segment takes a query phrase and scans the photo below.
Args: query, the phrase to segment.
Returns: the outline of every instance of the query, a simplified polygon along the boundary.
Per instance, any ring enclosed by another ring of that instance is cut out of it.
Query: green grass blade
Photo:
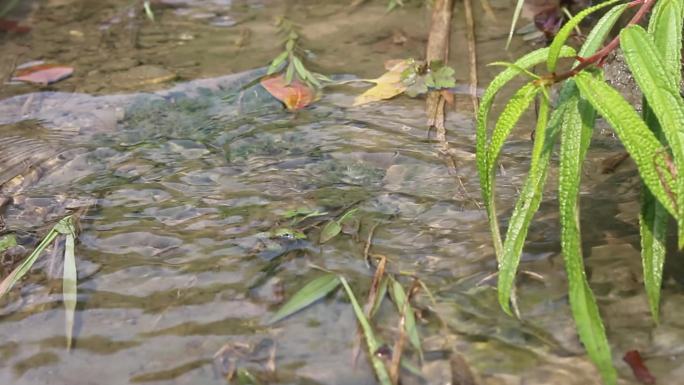
[[[579,193],[583,162],[591,139],[595,118],[595,111],[586,101],[580,101],[577,88],[569,80],[569,84],[574,94],[569,98],[562,111],[559,186],[559,202],[561,226],[561,243],[568,280],[570,304],[580,338],[589,356],[598,367],[606,384],[616,384],[616,372],[612,365],[611,352],[595,299],[587,282],[582,253],[579,217]]]
[[[151,8],[150,2],[151,1],[148,0],[144,1],[143,6],[145,13],[149,20],[153,22],[155,21],[155,16],[153,11]]]
[[[578,54],[581,57],[587,57],[596,53],[610,33],[615,24],[619,19],[623,12],[628,8],[629,4],[622,4],[612,8],[602,16],[590,32],[587,37]]]
[[[32,253],[0,283],[0,297],[1,297],[11,290],[11,289],[30,269],[38,258],[49,244],[54,241],[58,233],[53,226],[46,236]]]
[[[508,50],[519,18],[522,12],[523,7],[524,3],[524,0],[517,0],[516,5],[513,16],[509,33],[507,39],[506,46],[506,50]]]
[[[372,307],[369,314],[369,318],[373,318],[379,309],[387,293],[388,289],[389,279],[385,277],[383,277],[379,285],[376,297]]]
[[[337,288],[340,282],[337,275],[333,274],[326,274],[311,281],[303,287],[274,314],[272,318],[267,322],[270,324],[277,322],[307,307],[318,300],[324,297]]]
[[[510,220],[503,246],[503,253],[499,264],[498,295],[499,302],[505,312],[511,315],[510,300],[524,243],[530,223],[540,204],[547,173],[552,146],[547,145],[548,137],[546,132],[549,114],[550,102],[544,96],[541,100],[536,128],[530,168],[527,178]]]
[[[626,61],[645,98],[658,120],[659,125],[672,153],[676,170],[684,170],[684,101],[680,94],[680,82],[675,83],[675,79],[667,69],[673,63],[668,63],[661,54],[651,38],[641,26],[632,26],[621,30],[620,39]],[[677,212],[675,216],[678,224],[680,249],[684,247],[684,178],[675,178],[675,192]],[[676,69],[677,73],[681,71],[681,62]],[[666,47],[667,52],[674,48]],[[681,49],[681,44],[676,49]],[[666,10],[660,13],[666,14]],[[681,31],[679,37],[681,41]],[[680,56],[677,60],[681,60]]]
[[[370,359],[378,380],[381,385],[391,385],[389,374],[382,360],[375,354],[380,347],[380,344],[376,338],[372,328],[347,281],[344,277],[340,276],[339,278],[349,298],[356,316],[364,335],[368,350],[368,355]]]
[[[420,336],[416,324],[415,315],[413,307],[408,302],[407,311],[405,318],[405,328],[410,342],[419,354],[420,361],[423,362],[423,351]],[[407,301],[407,296],[400,283],[390,277],[390,292],[394,300],[398,312],[401,314]]]
[[[654,195],[663,205],[671,215],[675,215],[674,205],[660,180],[659,173],[657,166],[665,170],[667,166],[661,158],[654,158],[654,154],[663,153],[665,150],[634,109],[618,92],[603,81],[586,72],[582,72],[574,77],[583,97],[588,100],[592,105],[610,124],[616,132],[637,166],[642,179]]]
[[[547,70],[552,73],[555,72],[560,55],[561,49],[565,44],[575,27],[577,27],[582,20],[592,13],[603,8],[610,6],[622,0],[610,0],[585,9],[578,13],[564,24],[562,28],[557,33],[549,48],[549,53],[547,61]]]
[[[63,301],[65,309],[65,320],[66,342],[67,350],[71,350],[76,305],[77,301],[77,274],[74,249],[75,247],[75,233],[66,234],[64,261],[63,284]]]

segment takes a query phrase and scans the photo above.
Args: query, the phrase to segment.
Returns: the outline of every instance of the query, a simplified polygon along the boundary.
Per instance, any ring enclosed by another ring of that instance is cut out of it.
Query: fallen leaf
[[[640,354],[637,350],[631,350],[626,353],[623,357],[623,359],[631,368],[635,377],[641,382],[647,385],[652,385],[656,384],[656,380],[645,365],[642,358]]]
[[[74,68],[60,65],[40,63],[41,64],[29,65],[30,66],[24,65],[19,67],[11,81],[20,81],[45,85],[51,84],[59,81],[71,76]]]
[[[372,82],[376,84],[375,86],[367,90],[356,98],[353,105],[357,106],[373,102],[389,99],[394,97],[404,92],[407,87],[402,81],[402,73],[409,67],[409,60],[403,60],[393,65],[390,70],[381,76],[375,79],[369,79],[368,82]]]
[[[272,76],[263,78],[260,83],[272,96],[284,103],[288,110],[296,110],[304,108],[316,100],[316,92],[305,84],[295,78],[288,85],[282,74]]]

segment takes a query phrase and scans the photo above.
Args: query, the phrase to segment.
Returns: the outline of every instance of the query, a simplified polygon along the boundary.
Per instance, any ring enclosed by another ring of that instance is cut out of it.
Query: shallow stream
[[[45,257],[7,298],[0,300],[0,384],[223,384],[227,364],[235,363],[273,384],[375,384],[375,378],[365,357],[352,364],[357,323],[342,290],[271,327],[265,323],[283,301],[326,268],[347,276],[360,299],[365,297],[372,275],[364,260],[365,243],[372,231],[370,253],[388,257],[388,271],[422,279],[435,295],[437,307],[422,293],[417,296],[420,328],[426,352],[422,379],[407,374],[406,383],[447,384],[453,369],[445,353],[445,344],[461,353],[483,384],[600,384],[599,377],[578,343],[568,308],[553,188],[549,189],[527,241],[521,267],[543,278],[522,274],[517,283],[523,322],[510,318],[499,309],[491,275],[496,268],[486,216],[481,208],[474,158],[474,126],[467,96],[459,97],[447,120],[449,139],[457,160],[457,176],[450,172],[425,126],[424,101],[401,97],[385,103],[350,107],[360,88],[349,86],[327,89],[321,101],[297,113],[288,112],[257,85],[245,88],[278,51],[271,18],[285,12],[301,24],[319,71],[340,76],[378,77],[385,59],[421,55],[428,18],[425,10],[413,5],[386,15],[383,2],[371,2],[351,14],[339,3],[251,1],[159,2],[155,24],[128,9],[130,1],[60,1],[34,2],[20,11],[35,25],[30,35],[0,34],[3,63],[47,59],[76,67],[75,76],[46,89],[25,85],[0,85],[0,183],[24,178],[1,213],[5,227],[30,249],[50,225],[73,209],[83,208],[77,247],[79,290],[74,347],[70,353],[64,349],[64,316],[58,284]],[[677,384],[684,375],[684,292],[680,256],[672,256],[664,288],[662,325],[653,326],[641,281],[637,223],[638,179],[630,161],[605,175],[603,162],[621,150],[609,132],[598,132],[585,169],[582,200],[585,249],[590,281],[599,299],[623,385],[636,383],[628,367],[620,359],[627,350],[639,349],[661,384]],[[505,148],[497,188],[504,225],[523,180],[529,159],[532,113]],[[326,244],[317,243],[323,222],[306,229],[307,240],[276,234],[288,211],[303,208],[328,212],[325,221],[357,207],[353,227]],[[502,51],[511,10],[508,3],[494,4],[499,21],[490,21],[477,9],[482,86],[496,71],[483,64],[531,49],[520,41],[510,53]],[[378,333],[389,339],[396,334],[397,318],[388,300],[375,320]],[[464,50],[462,12],[458,9],[452,53]],[[460,80],[468,79],[464,55],[453,55]]]

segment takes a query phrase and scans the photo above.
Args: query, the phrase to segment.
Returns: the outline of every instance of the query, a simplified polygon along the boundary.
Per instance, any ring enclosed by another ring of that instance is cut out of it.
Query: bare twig
[[[467,43],[468,48],[469,76],[469,85],[470,87],[469,92],[474,116],[476,116],[479,108],[479,102],[477,96],[478,77],[477,70],[477,60],[476,45],[474,20],[472,10],[471,0],[464,0],[464,5],[466,25]]]
[[[375,231],[378,226],[379,226],[380,222],[375,222],[369,231],[366,243],[364,247],[363,257],[366,264],[366,266],[370,268],[370,264],[369,253],[372,243],[372,239]]]

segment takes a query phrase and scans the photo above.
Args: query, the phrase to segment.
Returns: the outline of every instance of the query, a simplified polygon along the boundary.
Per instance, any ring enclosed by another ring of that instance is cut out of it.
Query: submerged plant
[[[665,240],[669,218],[676,219],[680,250],[684,245],[684,178],[680,175],[684,167],[684,101],[680,95],[682,32],[684,17],[684,0],[639,0],[626,4],[610,0],[578,13],[561,28],[550,46],[527,54],[514,63],[498,63],[507,66],[490,84],[482,99],[477,125],[477,161],[481,187],[493,238],[499,269],[498,291],[500,304],[507,313],[512,313],[510,304],[523,245],[531,221],[540,204],[554,144],[560,140],[559,202],[562,250],[568,279],[570,304],[580,339],[608,385],[617,383],[610,348],[597,304],[586,277],[582,256],[578,196],[583,163],[589,146],[597,115],[602,116],[613,128],[636,164],[643,183],[640,222],[644,279],[652,314],[657,322],[664,259],[666,253]],[[501,237],[494,200],[496,164],[504,142],[524,112],[535,99],[540,101],[529,173],[510,219],[505,238]],[[620,45],[629,68],[644,96],[644,107],[641,116],[618,92],[605,82],[600,65]],[[508,101],[491,132],[488,128],[489,115],[495,96],[511,80],[519,76],[531,78]],[[604,7],[612,7],[596,24],[578,53],[565,44],[572,31],[586,16]],[[601,46],[620,16],[630,6],[639,8],[626,27],[605,46]],[[558,61],[563,58],[576,58],[569,71],[558,72]],[[549,75],[536,76],[528,69],[545,62]],[[561,84],[560,96],[553,105],[549,97],[550,88],[557,83]],[[647,30],[637,25],[653,8]]]
[[[8,293],[12,288],[31,268],[46,248],[60,236],[64,236],[65,239],[63,277],[63,302],[65,309],[65,332],[67,349],[71,349],[75,310],[77,298],[77,275],[74,248],[75,250],[75,245],[76,231],[73,216],[69,215],[58,222],[53,227],[32,253],[16,268],[6,277],[0,283],[0,298]]]

